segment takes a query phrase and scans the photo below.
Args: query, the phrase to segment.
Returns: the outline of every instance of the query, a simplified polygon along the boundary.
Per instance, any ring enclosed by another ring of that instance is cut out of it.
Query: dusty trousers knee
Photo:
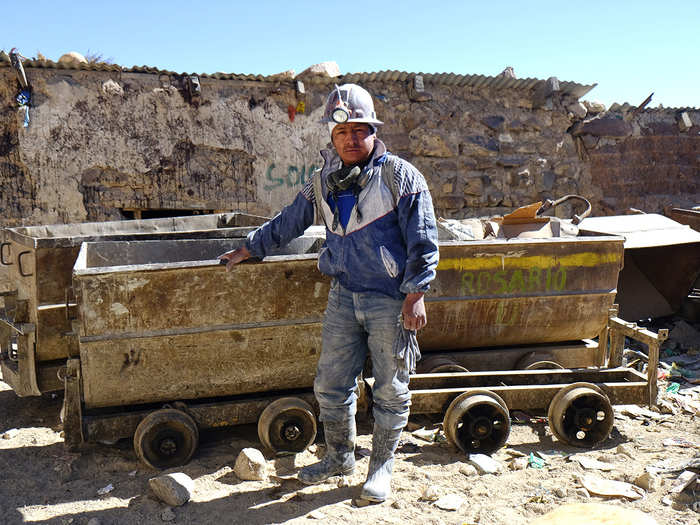
[[[382,502],[386,500],[392,490],[390,486],[394,460],[394,454],[399,442],[402,429],[389,429],[381,427],[375,424],[372,442],[372,449],[367,479],[363,486],[361,494],[361,498],[369,501],[378,502]]]
[[[301,469],[297,478],[305,484],[314,484],[319,483],[333,476],[344,475],[349,475],[353,473],[355,464],[354,447],[356,435],[356,426],[354,416],[340,422],[324,421],[324,431],[327,451],[323,459],[316,463]]]

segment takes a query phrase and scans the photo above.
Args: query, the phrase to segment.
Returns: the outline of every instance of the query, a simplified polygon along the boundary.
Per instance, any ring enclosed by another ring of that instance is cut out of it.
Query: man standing
[[[381,502],[389,496],[394,454],[401,432],[408,420],[410,403],[409,378],[419,354],[415,334],[427,321],[423,297],[435,275],[438,258],[437,229],[430,195],[424,178],[416,168],[406,161],[388,153],[384,144],[376,136],[377,127],[383,124],[376,116],[371,95],[359,85],[346,84],[334,88],[327,98],[323,121],[329,124],[333,149],[322,151],[324,166],[281,213],[248,236],[245,246],[221,255],[229,271],[239,262],[251,256],[264,257],[271,249],[282,247],[303,233],[313,222],[315,210],[326,226],[326,241],[319,255],[319,270],[332,278],[322,333],[322,349],[314,385],[327,446],[326,456],[318,463],[302,468],[297,477],[306,484],[318,483],[333,476],[353,473],[355,464],[354,450],[357,378],[363,369],[368,352],[372,360],[374,430],[368,475],[361,494],[362,499]]]

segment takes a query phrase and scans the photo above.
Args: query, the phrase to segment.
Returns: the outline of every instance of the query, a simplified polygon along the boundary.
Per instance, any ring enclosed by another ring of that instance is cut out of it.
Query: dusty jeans
[[[388,430],[403,428],[408,420],[410,403],[409,374],[403,362],[394,356],[394,342],[401,328],[400,319],[402,301],[375,292],[353,293],[334,281],[330,291],[323,325],[322,340],[323,345],[314,386],[315,394],[320,406],[320,421],[342,421],[356,414],[356,392],[357,379],[363,368],[369,350],[371,358],[373,374],[375,381],[373,389],[373,407],[375,422]]]

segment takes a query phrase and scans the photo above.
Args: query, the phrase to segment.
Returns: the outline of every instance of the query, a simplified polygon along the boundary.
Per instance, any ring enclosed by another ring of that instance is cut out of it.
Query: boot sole
[[[361,499],[375,503],[382,503],[386,501],[388,497],[382,498],[374,496],[372,496],[363,492],[362,492],[360,496]]]
[[[297,479],[304,484],[310,486],[319,484],[324,482],[333,477],[352,475],[355,470],[353,466],[352,468],[342,471],[334,473],[326,477],[316,481],[308,481],[303,479],[299,476],[297,476]]]

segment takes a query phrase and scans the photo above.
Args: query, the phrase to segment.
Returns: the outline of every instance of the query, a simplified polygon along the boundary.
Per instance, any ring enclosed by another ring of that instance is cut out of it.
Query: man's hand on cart
[[[226,271],[228,272],[232,271],[235,265],[249,258],[251,255],[247,248],[244,245],[238,248],[230,251],[223,254],[218,257],[220,264],[226,264]]]

